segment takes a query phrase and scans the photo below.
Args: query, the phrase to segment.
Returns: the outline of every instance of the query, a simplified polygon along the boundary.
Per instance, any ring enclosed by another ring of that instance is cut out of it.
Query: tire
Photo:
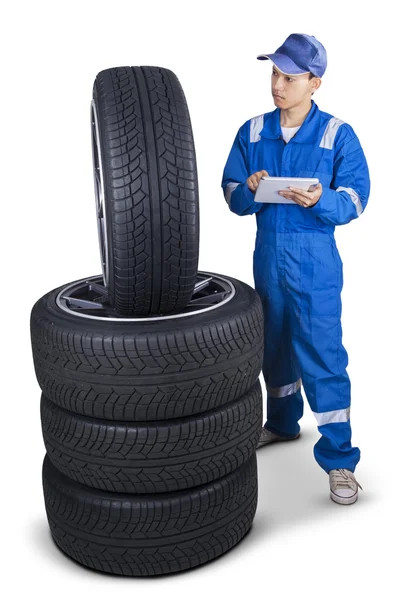
[[[69,479],[56,470],[46,454],[43,462],[42,477],[46,513],[53,540],[64,552],[83,565],[99,571],[130,576],[143,576],[160,575],[188,569],[212,560],[229,550],[239,542],[250,529],[256,512],[258,497],[257,466],[256,453],[250,459],[228,475],[205,485],[172,494],[139,495],[113,494],[109,492],[97,491]]]
[[[183,308],[191,300],[196,280],[199,249],[199,220],[198,183],[195,150],[190,118],[183,90],[175,74],[168,69],[151,66],[126,66],[102,70],[94,81],[91,109],[93,158],[95,190],[102,189],[103,197],[102,221],[104,240],[100,241],[104,278],[111,304],[122,314],[140,316],[163,313]]]
[[[230,283],[234,289],[231,299],[212,308],[166,319],[102,320],[62,309],[57,298],[61,296],[65,285],[46,294],[36,302],[31,311],[31,336],[33,359],[38,382],[45,396],[61,408],[93,418],[117,421],[156,421],[180,418],[213,410],[240,397],[255,384],[261,371],[264,345],[262,304],[258,293],[246,284],[230,277],[211,274]]]
[[[121,493],[159,493],[180,490],[201,485],[224,476],[248,460],[256,449],[262,425],[263,410],[261,385],[259,381],[241,398],[207,413],[170,421],[139,423],[113,422],[80,416],[56,406],[43,395],[41,399],[41,417],[43,437],[47,453],[54,466],[67,477],[92,488]]]

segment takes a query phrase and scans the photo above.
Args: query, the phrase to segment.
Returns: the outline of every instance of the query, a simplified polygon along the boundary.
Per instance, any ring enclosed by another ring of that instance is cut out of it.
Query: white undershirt
[[[300,128],[302,126],[292,127],[282,127],[281,125],[282,134],[285,141],[287,143]]]

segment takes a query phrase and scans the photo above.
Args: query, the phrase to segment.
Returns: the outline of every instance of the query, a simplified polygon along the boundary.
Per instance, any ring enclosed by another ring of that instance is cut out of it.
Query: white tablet
[[[319,178],[299,178],[295,177],[291,178],[287,177],[267,177],[263,176],[260,180],[255,194],[254,201],[256,202],[273,203],[281,203],[298,204],[293,200],[280,195],[279,195],[278,191],[286,189],[290,186],[299,188],[310,192],[310,186],[314,186],[319,183]]]

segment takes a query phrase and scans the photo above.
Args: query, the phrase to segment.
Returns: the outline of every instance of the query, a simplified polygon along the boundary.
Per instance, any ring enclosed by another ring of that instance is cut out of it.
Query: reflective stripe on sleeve
[[[331,423],[345,422],[349,420],[350,416],[350,407],[344,409],[336,410],[320,413],[313,412],[314,415],[317,421],[318,426],[325,425]]]
[[[352,200],[356,207],[357,212],[357,216],[358,216],[362,213],[363,209],[359,195],[356,193],[354,189],[341,186],[340,186],[335,190],[338,192],[342,191],[346,191],[350,196]]]
[[[233,192],[240,183],[241,182],[231,182],[227,184],[225,192],[225,197],[226,201],[230,207],[230,201],[232,192]]]
[[[329,121],[326,127],[322,138],[320,143],[320,147],[330,149],[332,150],[335,137],[338,129],[340,125],[345,122],[335,117],[332,117]]]
[[[260,115],[252,118],[250,124],[250,142],[256,142],[260,140],[261,138],[259,134],[259,132],[263,129],[264,123],[264,114]]]
[[[284,397],[294,393],[301,387],[301,377],[294,383],[289,384],[282,386],[273,388],[266,385],[267,390],[269,397]]]

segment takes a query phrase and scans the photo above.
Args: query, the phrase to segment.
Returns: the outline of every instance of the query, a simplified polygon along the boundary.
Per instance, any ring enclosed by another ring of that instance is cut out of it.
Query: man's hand
[[[253,192],[255,192],[258,187],[261,177],[265,176],[269,176],[268,172],[266,170],[262,170],[260,171],[255,173],[249,177],[246,181],[248,188]]]
[[[311,186],[312,191],[308,191],[302,190],[298,188],[290,187],[287,189],[279,191],[279,194],[285,197],[293,200],[300,205],[306,208],[309,208],[317,203],[321,196],[323,191],[322,184],[318,183],[315,187]]]

